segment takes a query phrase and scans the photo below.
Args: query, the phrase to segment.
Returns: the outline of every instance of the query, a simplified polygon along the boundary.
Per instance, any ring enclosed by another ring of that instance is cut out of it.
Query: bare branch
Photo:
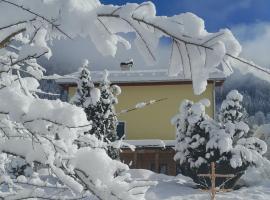
[[[112,33],[109,29],[102,21],[100,18],[97,18],[100,23],[101,23],[104,28],[108,33],[110,35],[112,35]]]
[[[44,188],[61,189],[70,189],[67,187],[61,186],[49,185],[45,183],[41,184],[37,184],[30,182],[23,182],[16,180],[18,179],[13,179],[13,181],[12,179],[13,183],[19,184],[33,186],[31,187]]]
[[[11,66],[13,66],[17,64],[25,61],[31,59],[35,59],[39,58],[47,53],[48,53],[48,51],[44,51],[42,54],[38,55],[36,54],[38,53],[32,54],[34,55],[29,55],[26,57],[19,60],[14,61],[16,62],[11,62]]]
[[[154,61],[156,61],[156,59],[148,44],[147,43],[146,39],[144,38],[142,33],[128,20],[124,18],[120,17],[120,15],[114,15],[113,13],[111,14],[99,14],[98,17],[114,17],[122,20],[126,22],[137,34],[141,39],[148,52]],[[137,21],[138,23],[141,21]]]
[[[13,195],[11,195],[4,197],[0,197],[1,200],[3,200],[10,199],[12,196],[12,200],[17,200],[32,199],[32,198],[35,199],[53,200],[63,200],[63,197],[62,196],[58,197],[56,197],[37,195],[31,194],[33,195],[28,195],[27,197],[23,197],[19,196],[17,197]],[[75,197],[69,197],[71,198],[65,197],[65,200],[78,200],[83,199],[87,197],[86,195],[81,195],[83,196]]]
[[[59,122],[54,121],[49,119],[43,118],[35,118],[37,119],[28,120],[24,121],[23,124],[30,123],[40,120],[46,121],[57,125],[59,126],[63,126],[68,128],[71,129],[83,128],[86,127],[91,126],[91,123],[83,125],[77,126],[69,126]]]
[[[1,126],[0,129],[3,133],[9,140],[10,137],[9,136]]]
[[[16,3],[11,2],[7,0],[2,0],[0,1],[14,6],[21,9],[34,15],[42,19],[52,25],[52,27],[56,28],[59,32],[66,36],[67,38],[72,39],[69,35],[59,28],[57,24],[56,24],[50,20],[39,14],[29,9],[24,7],[24,6],[16,4]]]
[[[184,62],[182,52],[180,48],[180,46],[179,42],[175,41],[179,52],[181,59],[182,65],[184,68]],[[184,76],[185,77],[186,77],[185,70],[183,70]]]
[[[29,92],[27,90],[24,86],[21,79],[20,72],[17,70],[16,69],[17,76],[22,90],[26,96],[29,96]]]
[[[85,177],[83,178],[87,178],[87,180],[91,182],[91,180],[90,180],[88,175],[83,171],[79,169],[75,168],[77,169],[74,169],[75,175],[76,173],[76,178],[78,178],[89,191],[96,196],[98,200],[103,200],[99,195],[94,192],[92,188],[89,187],[87,183],[85,183],[85,182],[78,173],[79,173]],[[92,184],[94,185],[93,181]]]
[[[29,42],[29,44],[31,44],[35,38],[35,37],[40,29],[41,27],[36,28],[35,26],[35,30]]]
[[[230,71],[231,72],[233,72],[231,68],[228,63],[227,63],[225,59],[223,59],[223,62]]]
[[[170,65],[169,65],[170,67],[172,62],[174,50],[174,45],[176,41],[173,39],[172,41],[171,48],[170,57],[169,62],[170,60]]]
[[[203,43],[201,44],[204,45],[205,45],[209,42],[223,35],[224,35],[223,31],[222,33],[216,35],[209,39]]]
[[[114,14],[121,9],[123,8],[121,7],[119,7],[115,9],[111,14]]]
[[[12,38],[17,35],[27,30],[24,28],[21,29],[19,29],[19,30],[12,33],[4,39],[5,40],[0,41],[0,49],[6,47],[10,41],[11,39]]]
[[[9,86],[5,85],[1,84],[3,85],[0,87],[0,90]],[[17,79],[14,79],[12,83],[19,80],[19,78],[15,78]]]
[[[243,58],[237,57],[230,54],[226,53],[226,55],[236,60],[248,65],[257,69],[261,71],[270,75],[270,71],[267,69],[261,67],[253,63],[252,63],[249,61]]]
[[[188,49],[187,45],[189,45],[185,43],[185,46],[186,50],[189,63],[190,72],[191,78],[192,79],[193,79],[192,76],[192,68],[190,55]]]
[[[36,17],[33,18],[28,20],[19,21],[15,23],[1,27],[0,26],[0,30],[6,29],[11,27],[19,25],[24,23],[31,22],[36,20]]]
[[[67,153],[66,150],[61,147],[53,142],[53,140],[45,136],[41,135],[41,137],[47,140],[53,145],[55,152],[56,154],[57,152],[57,148],[66,153]]]

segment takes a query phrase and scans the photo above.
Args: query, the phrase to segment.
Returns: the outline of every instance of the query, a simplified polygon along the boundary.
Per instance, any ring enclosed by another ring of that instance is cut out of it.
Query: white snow
[[[191,80],[184,77],[184,76],[180,74],[176,76],[168,76],[168,71],[163,69],[156,69],[152,70],[148,69],[146,70],[137,70],[127,71],[109,70],[109,78],[112,83],[127,83],[148,82],[167,82],[180,81],[178,82],[185,81],[189,81]],[[60,77],[56,77],[56,81],[60,84],[65,84],[70,83],[68,84],[76,83],[76,79],[78,78],[79,74],[75,72],[75,73],[70,74]],[[103,78],[103,71],[91,71],[91,77],[94,82],[101,82]],[[219,81],[225,80],[225,77],[223,73],[217,72],[215,72],[210,74],[210,76],[209,80],[221,80]]]
[[[90,91],[90,97],[87,98],[85,103],[84,104],[85,108],[86,107],[91,104],[96,105],[98,101],[99,103],[101,94],[100,89],[96,88],[92,88]]]
[[[103,149],[102,149],[80,148],[82,149],[79,149],[75,156],[75,158],[72,162],[73,167],[79,169],[83,171],[95,182],[100,181],[104,184],[106,184],[112,182],[115,174],[118,170],[121,171],[127,170],[128,166],[117,161],[113,160],[109,158],[104,149]],[[92,161],[94,160],[95,162]]]
[[[167,140],[151,139],[145,139],[143,140],[124,140],[124,142],[123,146],[127,146],[132,145],[136,147],[163,147],[161,148],[170,147],[174,147],[175,145],[175,140]],[[130,145],[125,145],[128,144]]]
[[[142,108],[146,106],[146,103],[144,102],[139,102],[141,103],[137,103],[135,106],[135,108]]]
[[[146,194],[146,200],[186,200],[190,199],[201,200],[205,200],[210,199],[210,193],[196,188],[196,187],[190,178],[179,175],[175,177],[161,174],[157,174],[151,171],[140,169],[130,169],[127,173],[131,174],[131,177],[140,180],[148,180],[157,181],[156,185],[150,187]],[[217,193],[217,199],[224,200],[269,200],[270,196],[269,188],[270,186],[270,179],[269,161],[264,161],[264,168],[268,170],[267,172],[262,168],[250,168],[247,172],[239,182],[240,183],[246,185],[239,189],[231,192],[221,193]]]
[[[124,173],[129,167],[120,162],[109,158],[105,153],[104,146],[91,137],[83,137],[84,133],[91,128],[91,123],[87,120],[83,109],[58,100],[52,101],[41,99],[33,92],[38,90],[38,83],[32,79],[42,79],[45,69],[38,64],[36,59],[42,55],[48,58],[52,55],[49,43],[55,39],[83,37],[91,39],[100,53],[104,56],[115,56],[119,42],[130,48],[130,43],[118,34],[121,33],[136,32],[135,44],[147,63],[151,64],[157,60],[154,52],[161,37],[170,35],[175,41],[172,53],[170,75],[177,76],[173,78],[165,78],[168,72],[151,72],[152,78],[145,79],[144,73],[122,73],[126,78],[120,79],[119,73],[111,74],[120,82],[124,80],[140,77],[139,81],[182,80],[192,80],[194,93],[199,95],[206,89],[207,81],[213,73],[228,75],[232,72],[216,68],[220,65],[230,67],[230,60],[227,53],[237,57],[241,50],[240,45],[229,30],[221,30],[216,33],[208,33],[205,29],[203,20],[192,13],[185,13],[171,17],[157,16],[154,4],[150,2],[139,4],[131,3],[121,6],[103,5],[97,0],[46,0],[42,1],[30,0],[11,1],[1,1],[0,12],[0,42],[4,42],[0,48],[0,88],[0,122],[1,126],[0,149],[1,153],[14,154],[23,158],[33,168],[37,161],[39,167],[49,168],[50,178],[54,180],[53,184],[55,191],[67,186],[69,190],[64,193],[57,191],[50,192],[43,188],[48,182],[42,175],[35,172],[29,177],[22,177],[12,180],[5,169],[5,165],[9,158],[1,156],[0,187],[5,199],[47,198],[56,199],[77,199],[92,192],[103,200],[136,200],[145,199],[144,195],[149,186],[153,188],[154,183],[148,180],[135,180],[128,173]],[[232,166],[238,166],[240,155],[247,161],[258,163],[261,159],[261,154],[267,150],[258,139],[241,140],[233,150]],[[185,104],[193,104],[190,110],[186,109],[184,115],[191,113],[189,122],[193,124],[199,121],[199,115],[205,115],[205,107],[208,103],[204,101],[196,103],[186,101]],[[100,100],[100,92],[91,81],[82,78],[82,82],[89,83],[91,97],[87,100],[94,104]],[[196,141],[191,144],[194,148],[205,140],[197,136],[191,138],[187,137],[184,147],[193,139]],[[228,144],[215,140],[211,146],[218,144],[218,148],[227,151]],[[146,199],[159,198],[159,193],[148,192]],[[191,164],[198,166],[206,160],[200,157]],[[87,147],[80,147],[76,144],[82,140],[89,143]],[[248,128],[239,123],[238,128],[245,132]],[[189,192],[197,194],[201,193],[190,188],[184,187]],[[21,71],[33,78],[26,78],[20,75]],[[158,141],[160,146],[166,146],[164,142]],[[119,88],[115,88],[117,94],[121,94]],[[180,182],[187,182],[181,176]],[[85,61],[83,70],[89,62]],[[179,158],[186,156],[185,151]],[[87,192],[82,193],[85,185]],[[157,180],[164,180],[161,175]],[[170,181],[170,177],[166,177],[166,181]],[[89,76],[90,71],[84,70]],[[230,106],[233,101],[227,101]],[[144,103],[136,106],[143,107]],[[47,191],[50,197],[45,196]],[[183,148],[178,144],[177,148]],[[29,184],[25,184],[26,178]],[[4,47],[10,45],[9,49]]]

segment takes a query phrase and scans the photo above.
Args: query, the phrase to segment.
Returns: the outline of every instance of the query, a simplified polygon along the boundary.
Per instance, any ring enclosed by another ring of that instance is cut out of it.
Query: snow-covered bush
[[[231,179],[230,181],[226,182],[225,187],[229,187],[233,185],[235,181],[239,178],[250,165],[259,165],[263,154],[268,150],[264,141],[254,137],[246,137],[249,130],[248,126],[243,120],[244,109],[242,106],[242,95],[235,90],[232,90],[227,96],[226,100],[223,101],[218,121],[211,118],[205,113],[205,107],[210,105],[209,100],[202,100],[196,103],[186,100],[182,102],[180,109],[180,113],[174,117],[172,121],[176,128],[176,132],[177,140],[175,160],[179,162],[183,174],[192,177],[194,181],[203,186],[208,186],[204,184],[209,184],[209,181],[204,182],[203,178],[198,177],[198,173],[208,173],[209,171],[210,162],[216,162],[217,170],[218,173],[227,174],[225,173],[235,174],[235,178]],[[223,179],[217,180],[217,184],[222,184]]]
[[[117,137],[116,127],[118,122],[114,106],[118,101],[116,96],[120,94],[121,90],[119,86],[111,84],[108,78],[108,71],[104,71],[104,76],[98,88],[94,84],[91,79],[90,71],[86,70],[86,64],[80,71],[80,75],[77,86],[77,90],[74,96],[72,97],[71,102],[72,103],[79,106],[83,108],[86,114],[87,118],[91,123],[92,128],[84,134],[89,134],[94,135],[100,140],[104,141],[105,144],[108,144],[105,147],[109,156],[113,159],[119,159],[119,148],[117,144],[117,140],[122,139]],[[79,144],[84,146],[86,145],[84,141]]]

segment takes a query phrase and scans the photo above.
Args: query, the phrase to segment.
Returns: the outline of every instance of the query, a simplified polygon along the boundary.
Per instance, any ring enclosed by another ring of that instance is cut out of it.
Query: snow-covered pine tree
[[[114,106],[118,101],[116,96],[120,94],[121,90],[119,86],[111,84],[108,78],[109,73],[105,70],[103,79],[100,84],[99,88],[95,87],[90,75],[90,71],[85,68],[88,66],[88,61],[86,61],[81,69],[78,83],[77,90],[74,96],[71,100],[71,104],[72,103],[83,108],[86,114],[87,118],[92,124],[92,129],[84,134],[88,134],[95,135],[98,139],[103,141],[108,144],[106,148],[109,156],[113,159],[119,159],[119,148],[117,148],[115,143],[118,139],[116,129],[118,122]]]
[[[232,90],[227,94],[226,99],[222,102],[220,112],[218,116],[219,121],[223,124],[227,130],[232,128],[233,127],[234,128],[231,136],[233,139],[234,144],[240,137],[247,136],[247,135],[249,131],[249,126],[244,122],[247,121],[247,113],[244,107],[243,106],[243,96],[236,90]]]
[[[89,60],[85,60],[82,67],[79,71],[80,73],[77,85],[77,89],[75,94],[70,101],[71,103],[84,108],[88,107],[90,104],[94,104],[95,103],[99,100],[100,96],[100,92],[98,92],[98,89],[95,88],[94,84],[91,79],[90,72],[87,68],[89,62],[87,61]],[[93,92],[93,91],[97,91],[97,92]],[[96,93],[97,95],[94,94]]]
[[[227,94],[226,99],[222,102],[221,109],[219,115],[219,119],[222,127],[225,131],[230,137],[232,145],[232,149],[227,156],[228,160],[233,168],[243,167],[244,166],[248,167],[250,165],[255,165],[259,164],[258,158],[262,155],[267,151],[267,147],[265,142],[255,137],[249,137],[249,126],[245,121],[247,117],[246,112],[242,104],[243,100],[243,96],[236,90],[232,90]]]
[[[94,106],[88,106],[85,110],[88,118],[92,120],[92,129],[88,133],[96,135],[100,139],[107,143],[108,143],[107,152],[109,156],[113,159],[119,159],[119,148],[115,147],[115,143],[118,139],[116,129],[118,121],[115,110],[114,105],[118,103],[117,97],[121,92],[120,87],[116,85],[112,85],[108,78],[109,73],[105,69],[104,75],[99,87],[101,92],[100,101]]]
[[[175,160],[179,161],[181,171],[185,175],[189,176],[202,187],[208,187],[210,184],[210,180],[204,180],[204,178],[198,177],[198,174],[203,173],[208,173],[210,168],[210,162],[216,162],[216,173],[227,174],[235,174],[236,176],[225,183],[224,183],[225,179],[220,178],[215,181],[217,186],[224,184],[224,187],[233,187],[236,182],[250,165],[258,165],[262,159],[262,155],[266,152],[267,148],[265,142],[255,137],[247,137],[249,129],[248,125],[242,120],[245,112],[242,106],[242,95],[235,90],[232,90],[222,104],[221,111],[218,122],[208,116],[205,112],[205,106],[210,105],[206,100],[195,103],[186,100],[181,104],[180,113],[174,117],[173,123],[176,127],[177,142]]]
[[[197,170],[202,164],[206,165],[207,159],[205,158],[206,150],[205,146],[209,138],[208,134],[202,124],[210,118],[205,112],[205,106],[209,106],[209,101],[205,100],[195,103],[188,100],[184,100],[181,104],[179,111],[180,111],[172,120],[172,124],[174,124],[176,128],[176,149],[177,153],[173,158],[180,163],[180,169],[182,174],[191,177],[196,182],[198,182],[196,174],[197,174]]]
[[[243,117],[246,112],[243,106],[242,107],[243,97],[237,90],[232,90],[227,94],[226,99],[222,102],[221,107],[221,109],[219,115],[219,119],[222,123],[226,124],[225,123],[229,122],[233,123],[242,121]]]

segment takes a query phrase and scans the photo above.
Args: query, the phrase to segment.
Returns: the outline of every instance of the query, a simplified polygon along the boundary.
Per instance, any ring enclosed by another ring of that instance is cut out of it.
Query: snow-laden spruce
[[[90,71],[86,68],[88,65],[88,60],[85,60],[83,64],[83,67],[79,69],[80,75],[81,76],[77,77],[77,89],[75,94],[70,101],[70,103],[74,104],[83,108],[85,108],[91,105],[96,105],[100,100],[100,90],[94,86],[94,84],[91,79]]]
[[[113,159],[120,159],[119,155],[120,141],[121,138],[118,138],[117,133],[117,124],[118,122],[115,110],[114,105],[118,103],[117,95],[120,95],[121,91],[120,87],[116,85],[112,85],[108,78],[109,74],[105,69],[104,76],[101,82],[97,88],[95,86],[91,79],[90,71],[86,68],[88,64],[88,61],[80,70],[80,74],[78,78],[77,88],[76,92],[72,98],[71,103],[83,108],[86,114],[87,118],[90,122],[92,127],[88,132],[85,132],[85,134],[95,135],[98,139],[104,141],[105,144],[108,144],[105,147],[109,156]],[[83,139],[84,140],[80,140],[79,145],[87,146],[87,142]]]
[[[177,142],[176,147],[177,152],[174,158],[179,162],[183,174],[190,176],[198,183],[202,185],[201,179],[197,175],[209,167],[210,162],[217,162],[217,169],[222,173],[228,173],[230,168],[232,173],[238,176],[244,173],[248,166],[253,165],[259,165],[262,159],[262,155],[266,153],[267,149],[265,142],[255,137],[248,137],[249,126],[244,121],[245,111],[242,105],[242,95],[235,90],[232,90],[227,96],[221,106],[221,110],[219,114],[219,121],[216,121],[206,114],[205,107],[210,105],[208,100],[202,100],[196,103],[186,100],[182,102],[180,109],[180,113],[174,117],[172,121],[176,128],[176,138]]]

